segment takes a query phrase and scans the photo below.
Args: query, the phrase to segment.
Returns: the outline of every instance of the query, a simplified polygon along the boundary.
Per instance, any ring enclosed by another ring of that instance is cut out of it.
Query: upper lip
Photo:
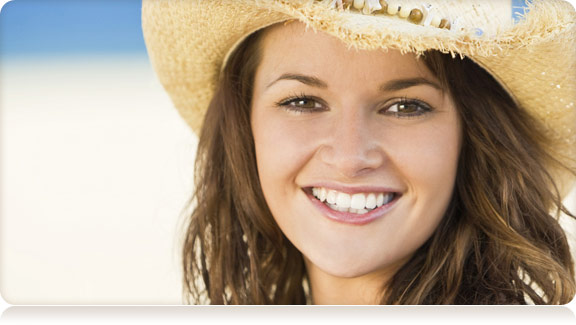
[[[402,193],[403,191],[398,188],[381,186],[367,185],[346,185],[334,183],[325,182],[316,183],[307,185],[302,187],[304,189],[320,188],[324,188],[350,194],[361,193]]]

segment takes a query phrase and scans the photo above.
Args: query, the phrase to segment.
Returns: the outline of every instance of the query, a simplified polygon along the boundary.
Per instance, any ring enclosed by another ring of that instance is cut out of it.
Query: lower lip
[[[394,199],[390,202],[382,206],[368,212],[364,214],[359,214],[348,212],[342,212],[334,210],[330,208],[312,195],[307,193],[307,195],[315,207],[325,216],[329,219],[335,221],[342,223],[349,224],[358,225],[362,225],[370,223],[384,216],[395,204],[399,200],[400,195],[395,195]]]

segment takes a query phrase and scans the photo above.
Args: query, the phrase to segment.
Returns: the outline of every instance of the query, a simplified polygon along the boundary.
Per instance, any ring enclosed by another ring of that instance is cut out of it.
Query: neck
[[[310,287],[313,305],[369,305],[380,304],[383,293],[385,289],[385,282],[397,271],[399,267],[391,267],[384,270],[379,270],[375,272],[355,277],[340,277],[329,274],[320,269],[305,258],[307,271],[310,282]]]

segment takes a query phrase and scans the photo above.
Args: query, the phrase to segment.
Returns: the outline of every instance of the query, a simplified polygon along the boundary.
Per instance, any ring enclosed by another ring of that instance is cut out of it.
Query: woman
[[[144,30],[149,51],[160,78],[182,115],[199,134],[194,205],[183,251],[186,294],[196,302],[219,304],[526,304],[561,304],[569,302],[576,292],[573,264],[566,237],[557,220],[560,212],[568,213],[560,201],[574,181],[576,137],[572,129],[576,122],[574,64],[575,11],[561,1],[535,1],[515,26],[493,4],[444,1],[425,7],[414,2],[358,1],[215,1],[208,4],[195,1],[165,2],[149,0],[143,6]]]

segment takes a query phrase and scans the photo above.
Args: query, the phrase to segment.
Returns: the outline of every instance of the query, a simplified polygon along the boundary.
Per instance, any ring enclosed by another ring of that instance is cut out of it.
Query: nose
[[[349,110],[334,117],[334,121],[332,125],[330,135],[319,150],[320,157],[324,164],[335,170],[347,178],[354,178],[365,174],[382,166],[386,160],[386,155],[382,146],[374,131],[374,125],[369,116],[360,110]]]

